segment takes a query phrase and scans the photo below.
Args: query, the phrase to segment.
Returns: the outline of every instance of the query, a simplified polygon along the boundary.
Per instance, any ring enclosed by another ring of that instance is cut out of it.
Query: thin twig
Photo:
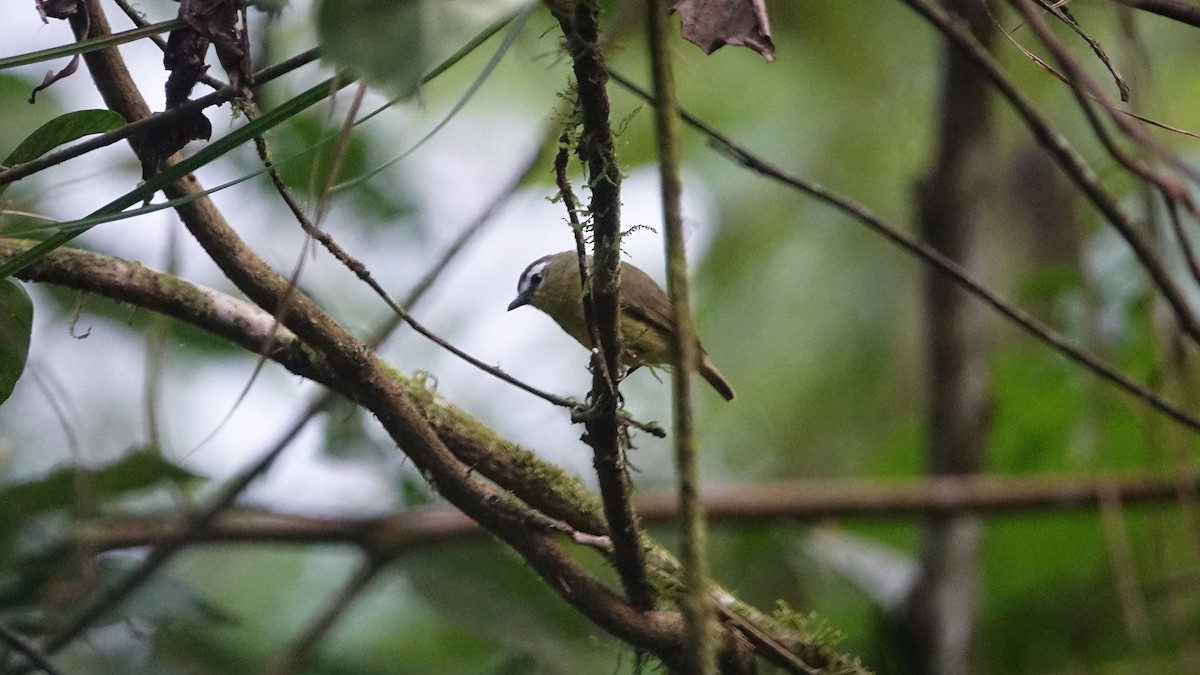
[[[48,675],[60,675],[60,671],[50,662],[49,657],[30,640],[4,623],[0,622],[0,639],[7,643],[11,649],[21,654],[34,666]]]
[[[308,660],[319,642],[345,613],[353,602],[366,588],[386,565],[386,560],[370,558],[364,560],[325,608],[291,644],[285,652],[271,662],[264,671],[264,675],[289,675],[300,671]]]
[[[597,321],[592,302],[590,267],[587,262],[585,226],[579,219],[580,206],[572,188],[568,173],[570,134],[566,130],[559,136],[559,149],[554,162],[556,182],[559,198],[566,208],[568,220],[572,229],[582,294],[581,299],[585,321],[590,335],[596,372],[603,373],[607,379],[610,372],[604,359],[604,352],[596,347],[601,344]],[[616,391],[616,382],[606,381],[606,388],[611,391]]]
[[[954,263],[926,245],[909,237],[896,227],[879,218],[865,207],[818,184],[795,176],[764,160],[681,108],[681,117],[688,124],[710,138],[716,148],[747,168],[806,193],[849,215],[911,255],[947,274],[964,288],[1028,334],[1170,418],[1193,430],[1200,431],[1200,419],[1142,385],[1135,382],[1115,368],[1103,362],[1029,314],[986,288]],[[620,74],[612,72],[612,78],[632,92],[647,101],[654,102],[651,95]],[[909,3],[922,0],[904,0]]]
[[[1118,146],[1091,107],[1090,102],[1098,103],[1124,136],[1148,153],[1156,156],[1172,167],[1195,180],[1200,180],[1200,174],[1171,150],[1159,142],[1142,127],[1131,123],[1131,116],[1105,93],[1103,88],[1090,77],[1070,52],[1058,40],[1029,0],[1010,0],[1026,18],[1031,29],[1051,53],[1064,72],[1062,80],[1068,85],[1094,131],[1111,156],[1131,173],[1162,191],[1167,198],[1182,204],[1196,216],[1200,215],[1181,181],[1172,176],[1163,175],[1148,163],[1134,159]]]
[[[1011,33],[1002,26],[991,11],[989,6],[984,3],[983,8],[987,10],[996,26],[1010,43],[1027,57],[1052,76],[1065,84],[1068,84],[1068,78],[1043,59],[1028,49],[1013,37]],[[1200,134],[1147,117],[1134,111],[1118,107],[1117,112],[1152,126],[1176,133],[1200,139]]]
[[[1118,145],[1094,111],[1090,102],[1095,101],[1105,109],[1121,131],[1145,150],[1155,153],[1176,167],[1183,164],[1174,154],[1156,142],[1139,127],[1128,124],[1121,108],[1106,97],[1100,87],[1088,77],[1079,64],[1057,40],[1040,16],[1028,2],[1017,2],[1018,10],[1025,16],[1029,26],[1058,62],[1064,71],[1063,80],[1071,90],[1093,131],[1111,156],[1128,171],[1156,189],[1161,195],[1172,219],[1180,246],[1183,250],[1194,279],[1200,283],[1200,269],[1197,265],[1191,242],[1178,225],[1178,210],[1181,206],[1194,216],[1200,215],[1185,185],[1176,178],[1162,174],[1146,163],[1130,156]]]
[[[1103,187],[1095,173],[1061,134],[1051,127],[1004,73],[996,61],[961,22],[927,0],[901,0],[941,32],[971,59],[1025,123],[1035,138],[1098,210],[1129,244],[1147,272],[1154,285],[1159,288],[1182,328],[1195,342],[1200,343],[1200,320],[1192,310],[1180,288],[1176,285],[1165,265],[1140,227]]]

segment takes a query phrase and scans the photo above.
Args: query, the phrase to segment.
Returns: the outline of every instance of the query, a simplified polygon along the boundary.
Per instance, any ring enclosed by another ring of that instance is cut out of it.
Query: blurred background
[[[695,391],[705,488],[734,491],[801,479],[912,478],[926,471],[928,341],[922,265],[831,207],[740,168],[694,132],[684,131],[684,209],[699,334],[739,396],[727,404],[705,386]],[[402,154],[462,106],[418,149],[363,184],[338,193],[322,226],[394,296],[402,299],[453,241],[537,158],[534,168],[414,308],[414,315],[448,341],[540,388],[582,398],[590,383],[584,351],[545,316],[529,308],[506,312],[521,271],[534,258],[574,246],[541,137],[554,120],[571,71],[555,21],[540,7],[475,93],[465,98],[506,35],[504,29],[442,75],[356,129],[342,176],[357,176]],[[228,344],[144,311],[58,289],[27,283],[37,311],[26,373],[0,411],[0,489],[34,484],[68,463],[104,467],[147,447],[203,479],[186,493],[162,487],[100,495],[101,513],[151,513],[202,498],[271,446],[319,389]],[[909,233],[917,233],[917,188],[936,156],[943,40],[903,3],[770,2],[776,61],[730,46],[708,56],[676,35],[671,43],[681,105],[761,157],[851,197]],[[973,670],[982,673],[1200,672],[1200,540],[1194,500],[1150,507],[1118,505],[1107,521],[1093,511],[1037,511],[987,517],[981,533]],[[1194,347],[1181,345],[1128,248],[1075,193],[1007,107],[993,100],[991,156],[978,208],[977,274],[984,283],[1130,374],[1194,405]],[[560,603],[512,553],[491,542],[433,544],[385,568],[323,641],[304,673],[609,673],[635,670],[635,655]],[[233,544],[191,547],[121,610],[57,661],[66,673],[259,673],[311,620],[357,566],[347,547]],[[915,672],[905,654],[895,599],[919,566],[921,519],[865,517],[826,522],[720,523],[712,529],[714,579],[765,612],[781,601],[842,633],[841,648],[880,673]],[[984,470],[997,475],[1091,475],[1131,469],[1192,474],[1196,440],[990,313],[979,319],[989,405]],[[269,510],[342,519],[428,506],[437,499],[371,418],[345,403],[313,422],[241,503]],[[505,436],[592,483],[590,453],[566,413],[483,373],[403,328],[379,352]],[[1133,108],[1151,119],[1200,130],[1200,45],[1194,28],[1097,0],[1070,7],[1133,87]],[[323,252],[305,255],[303,234],[263,176],[212,195],[239,234],[284,274],[304,260],[299,285],[354,333],[363,337],[388,319],[388,310],[365,286]],[[0,228],[81,217],[140,181],[141,167],[122,143],[15,183],[4,195]],[[624,258],[664,280],[651,110],[619,86],[610,85],[623,191]],[[1099,146],[1066,87],[1002,38],[992,41],[997,60],[1039,110],[1067,135],[1129,211],[1157,226],[1163,213]],[[27,563],[70,527],[69,485],[46,507],[8,512],[0,616],[14,622],[54,612],[52,570],[32,574]],[[166,210],[94,228],[74,243],[230,293],[237,293]],[[30,89],[64,60],[0,70],[0,153],[5,154],[42,122],[63,111],[104,107],[83,67],[27,103]],[[520,2],[427,2],[423,22],[429,63],[437,63]],[[279,61],[317,43],[314,6],[292,1],[273,14],[249,11],[255,65]],[[603,16],[612,68],[638,82],[648,81],[640,3],[610,2]],[[338,131],[352,93],[348,90],[273,130],[267,138],[276,157],[290,157]],[[33,3],[10,3],[0,10],[3,57],[69,43],[65,22],[43,24]],[[673,488],[671,442],[637,434],[631,455],[637,491],[655,495]],[[627,408],[638,418],[670,424],[670,383],[642,370],[623,384]],[[120,47],[154,110],[163,109],[161,50],[142,40]],[[333,73],[324,62],[265,86],[258,103],[269,109]],[[249,144],[197,174],[207,188],[238,178],[261,166]],[[309,152],[284,166],[284,178],[306,200],[328,154]],[[217,137],[244,122],[226,106],[206,111]],[[1019,41],[1034,44],[1014,13],[996,7],[998,25]],[[1082,41],[1059,34],[1097,79],[1107,76]],[[172,18],[178,4],[147,0],[137,6],[151,22]],[[1196,139],[1157,130],[1158,139],[1194,161]],[[125,569],[140,551],[106,553],[101,575]],[[116,32],[132,27],[117,8],[105,5]],[[367,94],[364,111],[390,100],[383,89]],[[672,527],[654,525],[652,534],[671,544]]]

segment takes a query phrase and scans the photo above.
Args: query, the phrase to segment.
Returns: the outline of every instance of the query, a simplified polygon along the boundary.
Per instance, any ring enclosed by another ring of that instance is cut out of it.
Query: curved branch
[[[277,318],[329,362],[336,388],[374,414],[386,431],[449,501],[515,549],[553,590],[583,614],[622,639],[650,651],[667,662],[676,661],[682,631],[677,613],[640,612],[623,601],[576,562],[557,540],[557,534],[535,527],[518,515],[503,494],[481,480],[449,451],[414,403],[412,394],[401,386],[393,371],[380,361],[365,344],[348,333],[310,299],[272,269],[239,238],[208,198],[201,198],[176,208],[181,220],[221,270],[246,295]],[[98,90],[108,106],[131,121],[149,116],[149,111],[118,52],[112,49],[90,53],[86,60]],[[98,0],[84,0],[90,37],[109,32]],[[187,174],[163,191],[171,199],[203,192],[195,177]],[[59,647],[66,641],[55,639]]]
[[[1114,0],[1119,4],[1165,17],[1196,27],[1200,28],[1200,5],[1189,0]]]
[[[64,247],[56,250],[17,274],[18,279],[48,283],[99,295],[154,311],[191,324],[230,341],[252,353],[261,352],[298,375],[326,384],[332,382],[332,373],[323,357],[306,346],[289,330],[281,326],[259,309],[229,295],[185,282],[173,276],[154,271],[135,262],[78,249]],[[0,258],[10,258],[35,246],[36,242],[0,238]]]
[[[509,441],[425,387],[423,383],[389,370],[386,376],[409,395],[420,416],[461,463],[461,472],[481,475],[524,502],[582,534],[602,535],[608,532],[599,502],[577,478]],[[121,260],[64,247],[20,273],[23,279],[56,283],[158,311],[227,338],[254,353],[263,345],[258,327],[271,324],[272,318],[260,309],[245,302]],[[450,532],[460,536],[483,532],[478,523],[459,512],[449,511],[357,522],[301,521],[282,515],[269,516],[225,511],[178,543],[188,544],[214,537],[244,538],[262,536],[270,529],[282,540],[298,542],[322,540],[357,544],[379,555],[396,554],[411,546],[442,539]],[[619,638],[652,651],[672,655],[682,646],[683,626],[677,615],[641,614],[589,577],[580,582],[575,576],[561,578],[562,584],[579,592],[569,599],[582,613]],[[275,340],[293,347],[272,349],[267,356],[296,373],[332,387],[341,386],[329,365],[285,329],[278,329]],[[766,652],[771,644],[795,644],[816,651],[808,637],[795,634],[745,606],[736,610],[752,620],[755,632],[773,639],[752,641],[765,657],[787,664],[783,655]],[[186,522],[177,519],[154,522],[149,528],[125,529],[117,537],[148,537],[158,542],[178,537]],[[643,537],[642,543],[652,555],[657,575],[669,578],[678,574],[679,566],[670,553]],[[660,500],[639,501],[659,519],[674,515],[674,501],[666,495]],[[729,650],[730,631],[746,634],[745,618],[726,616],[722,638]],[[0,257],[30,244],[0,239]],[[104,531],[87,524],[81,528],[81,536],[98,536]],[[209,312],[205,302],[216,296],[221,312]],[[839,655],[824,653],[830,662],[842,662]],[[731,494],[729,509],[742,508]],[[716,596],[730,598],[728,592],[715,587]],[[549,549],[555,555],[564,555],[560,546]],[[509,521],[514,528],[529,524]],[[167,293],[183,298],[175,303]],[[724,507],[715,506],[719,518]]]

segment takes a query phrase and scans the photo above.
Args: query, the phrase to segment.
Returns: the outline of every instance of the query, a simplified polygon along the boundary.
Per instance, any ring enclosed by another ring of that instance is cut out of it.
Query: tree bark
[[[989,406],[985,352],[980,329],[982,310],[965,291],[947,277],[933,270],[927,272],[925,290],[928,373],[928,422],[927,467],[930,474],[977,474],[984,466]],[[948,47],[944,57],[940,97],[939,145],[935,162],[918,188],[920,229],[926,241],[974,276],[979,277],[977,241],[991,153],[988,83],[956,47]],[[979,573],[979,546],[983,526],[976,515],[933,516],[926,521],[921,545],[919,571],[905,607],[904,630],[913,672],[931,675],[962,675],[973,671],[972,656]],[[965,19],[982,42],[987,43],[993,31],[985,13],[972,0],[946,0],[947,9]]]

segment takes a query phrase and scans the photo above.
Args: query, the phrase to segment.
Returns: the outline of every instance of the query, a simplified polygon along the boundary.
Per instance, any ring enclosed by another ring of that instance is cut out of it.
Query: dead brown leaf
[[[770,36],[770,30],[764,0],[670,0],[672,9],[680,14],[682,36],[709,54],[726,44],[746,46],[758,52],[768,61],[774,61],[774,46]]]

